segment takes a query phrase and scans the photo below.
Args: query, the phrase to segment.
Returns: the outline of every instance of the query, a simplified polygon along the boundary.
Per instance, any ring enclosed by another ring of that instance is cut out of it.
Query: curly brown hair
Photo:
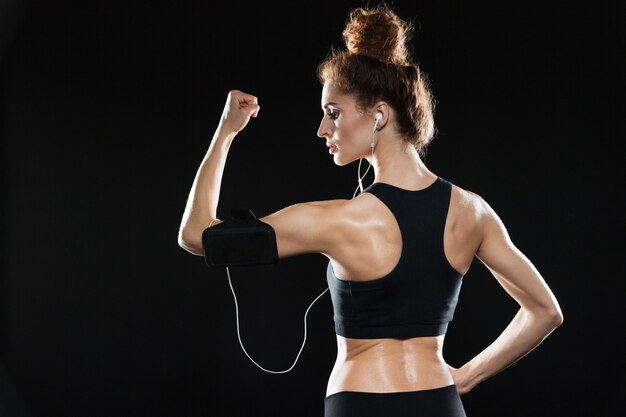
[[[413,29],[413,22],[401,19],[386,3],[374,8],[355,8],[349,14],[343,34],[346,50],[331,50],[327,57],[318,65],[317,75],[322,85],[328,80],[333,80],[333,85],[340,93],[354,96],[358,107],[362,110],[372,106],[379,100],[386,101],[395,111],[397,129],[403,140],[413,145],[421,157],[425,156],[427,147],[436,133],[434,118],[435,101],[426,74],[410,59],[407,44]]]

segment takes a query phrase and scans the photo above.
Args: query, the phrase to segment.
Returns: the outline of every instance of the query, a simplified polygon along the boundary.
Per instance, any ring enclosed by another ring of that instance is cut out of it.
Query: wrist
[[[471,362],[470,361],[457,370],[457,374],[458,380],[458,384],[462,386],[465,391],[469,391],[481,381],[478,374],[476,372],[472,367]]]
[[[229,146],[231,144],[238,132],[230,131],[226,129],[220,124],[216,130],[213,138],[213,142],[217,142],[221,144],[225,144]]]

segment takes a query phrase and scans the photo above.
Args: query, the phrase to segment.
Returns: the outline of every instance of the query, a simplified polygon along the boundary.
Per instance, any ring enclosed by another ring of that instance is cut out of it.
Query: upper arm
[[[311,253],[327,253],[335,246],[341,233],[340,229],[342,216],[340,214],[343,200],[327,200],[301,203],[295,204],[284,208],[267,216],[258,219],[268,224],[275,230],[279,259],[297,255]]]
[[[341,235],[341,206],[347,200],[326,200],[293,204],[269,215],[257,219],[268,224],[275,230],[278,255],[279,259],[306,253],[327,253],[332,251]],[[198,229],[193,231],[187,230],[179,236],[179,245],[191,253],[200,256],[204,256],[204,249],[202,239],[203,230]],[[223,221],[216,219],[212,223],[213,228]]]
[[[483,238],[475,256],[487,267],[502,286],[520,306],[534,312],[548,312],[558,317],[562,322],[562,314],[558,302],[540,274],[535,267],[528,259],[513,243],[502,221],[492,208],[481,198],[482,206],[481,221]]]

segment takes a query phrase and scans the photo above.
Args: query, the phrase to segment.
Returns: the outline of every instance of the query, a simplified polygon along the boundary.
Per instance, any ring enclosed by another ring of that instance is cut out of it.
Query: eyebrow
[[[339,103],[333,102],[329,102],[323,105],[324,110],[325,109],[329,106],[332,105],[336,105]]]

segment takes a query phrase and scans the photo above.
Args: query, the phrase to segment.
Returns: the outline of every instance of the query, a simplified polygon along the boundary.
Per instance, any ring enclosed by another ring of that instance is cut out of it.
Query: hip
[[[466,417],[464,407],[454,384],[433,389],[403,392],[377,393],[343,391],[327,396],[324,400],[324,417],[377,417],[381,416],[406,417]]]

